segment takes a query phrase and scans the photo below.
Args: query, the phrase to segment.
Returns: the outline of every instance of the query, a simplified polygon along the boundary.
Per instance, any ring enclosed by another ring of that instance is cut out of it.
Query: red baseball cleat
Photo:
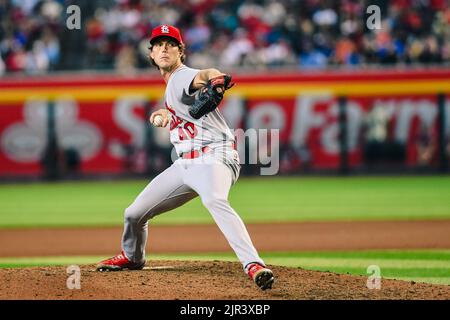
[[[246,266],[246,271],[249,276],[256,284],[261,290],[271,289],[274,282],[274,279],[273,272],[269,269],[264,266],[259,264],[260,263],[251,263]]]
[[[118,271],[127,269],[130,270],[142,270],[146,262],[144,259],[141,263],[136,263],[129,260],[125,255],[123,251],[120,254],[113,257],[102,261],[96,266],[96,270],[99,271]]]

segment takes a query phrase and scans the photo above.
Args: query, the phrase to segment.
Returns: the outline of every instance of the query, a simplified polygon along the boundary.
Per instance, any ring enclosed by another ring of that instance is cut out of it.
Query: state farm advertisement
[[[109,173],[114,174],[143,171],[142,159],[139,155],[151,139],[151,145],[170,150],[168,128],[160,129],[147,126],[145,114],[146,107],[152,109],[164,106],[161,89],[159,95],[149,95],[119,89],[112,98],[86,99],[75,93],[71,95],[69,78],[66,92],[53,96],[55,126],[58,146],[62,150],[75,150],[81,159],[80,170],[83,174]],[[279,141],[272,141],[280,152],[280,173],[294,173],[304,169],[331,169],[339,167],[340,159],[339,128],[339,108],[336,95],[331,92],[297,92],[294,87],[291,94],[259,97],[255,95],[227,94],[220,108],[231,129],[274,129],[279,131]],[[350,168],[364,166],[367,143],[371,141],[392,141],[404,148],[403,166],[414,166],[418,164],[419,149],[425,142],[435,153],[437,140],[437,93],[423,94],[359,94],[354,96],[348,95],[346,107],[347,129],[347,141]],[[0,122],[0,176],[29,175],[40,175],[42,171],[41,161],[46,147],[48,134],[48,105],[50,101],[43,96],[26,96],[23,101],[15,96],[8,97],[13,86],[9,84],[0,89],[4,98],[0,100],[1,115]],[[445,99],[446,124],[450,123],[450,99],[448,94]],[[262,79],[244,80],[246,86],[259,85]],[[250,147],[249,152],[267,152],[262,148]],[[264,78],[264,85],[270,88],[271,82]],[[448,138],[449,125],[445,129]],[[94,81],[90,88],[96,89]],[[430,165],[434,162],[431,156]],[[321,87],[320,81],[316,86]]]

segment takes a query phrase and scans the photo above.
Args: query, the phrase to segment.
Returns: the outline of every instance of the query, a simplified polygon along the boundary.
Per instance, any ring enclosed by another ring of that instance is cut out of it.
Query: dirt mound
[[[150,261],[144,270],[138,271],[108,272],[96,272],[93,265],[81,266],[80,281],[81,289],[67,289],[67,280],[70,275],[66,271],[66,266],[13,269],[0,269],[0,299],[90,299],[179,300],[250,300],[281,299],[285,300],[312,299],[450,299],[450,286],[443,286],[383,279],[380,290],[369,290],[366,285],[367,277],[345,275],[276,266],[270,266],[274,272],[276,280],[272,290],[262,291],[244,275],[241,265],[235,262],[212,261],[208,262],[190,261]]]

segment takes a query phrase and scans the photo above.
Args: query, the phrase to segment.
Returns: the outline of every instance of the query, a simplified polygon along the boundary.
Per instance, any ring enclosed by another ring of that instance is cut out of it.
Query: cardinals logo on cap
[[[179,29],[173,26],[167,25],[162,25],[155,27],[152,31],[150,41],[151,43],[157,38],[161,36],[171,37],[180,43],[183,43]]]
[[[161,33],[169,33],[170,31],[169,32],[169,27],[166,25],[162,25],[161,28]]]

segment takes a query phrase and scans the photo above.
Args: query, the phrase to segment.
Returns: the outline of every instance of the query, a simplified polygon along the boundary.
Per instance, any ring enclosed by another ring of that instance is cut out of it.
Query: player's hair
[[[185,45],[182,43],[178,43],[178,47],[180,51],[181,55],[181,61],[183,64],[186,58],[185,51]],[[158,65],[155,63],[154,59],[152,59],[149,55],[149,59],[151,60],[152,65],[156,67],[158,70],[160,69]],[[150,45],[148,49],[151,51],[153,46],[153,45],[151,42]]]

